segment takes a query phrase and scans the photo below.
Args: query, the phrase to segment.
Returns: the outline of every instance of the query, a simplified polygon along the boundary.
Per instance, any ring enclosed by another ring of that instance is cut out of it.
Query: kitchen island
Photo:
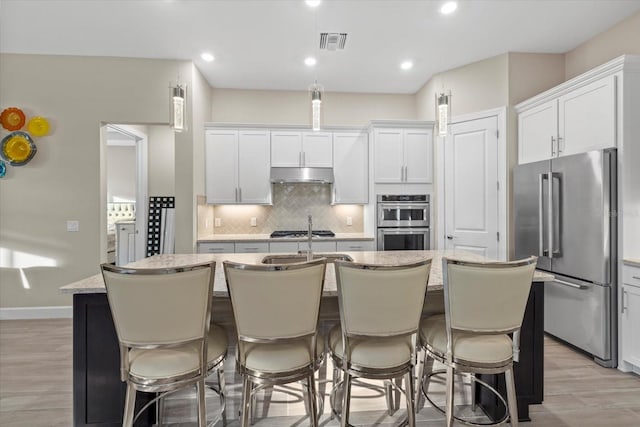
[[[121,426],[125,391],[124,385],[120,380],[119,351],[117,338],[111,317],[102,276],[98,274],[62,287],[61,292],[73,294],[73,342],[74,426]],[[536,272],[522,328],[520,362],[514,366],[520,419],[528,420],[528,405],[542,402],[543,349],[542,344],[543,333],[542,308],[543,286],[534,285],[554,278],[547,274]],[[173,267],[213,261],[217,262],[214,282],[213,321],[226,326],[232,332],[233,321],[222,264],[226,260],[244,263],[261,263],[264,257],[274,254],[257,254],[192,254],[158,255],[129,264],[130,267],[148,268]],[[482,257],[466,252],[448,250],[438,251],[345,252],[354,262],[384,264],[408,263],[427,258],[432,258],[432,268],[429,280],[425,315],[443,311],[441,260],[442,256],[472,261],[481,261]],[[333,264],[328,264],[326,273],[321,310],[321,319],[326,322],[338,321],[337,288]],[[482,399],[489,413],[495,412],[499,416],[500,409],[490,396]],[[149,425],[153,423],[153,411],[147,411],[146,418],[141,417],[136,425]],[[144,405],[145,399],[141,396],[138,403]]]

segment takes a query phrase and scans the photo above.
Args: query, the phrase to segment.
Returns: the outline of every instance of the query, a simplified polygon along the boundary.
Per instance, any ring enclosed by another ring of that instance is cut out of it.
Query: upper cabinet
[[[333,138],[331,132],[306,132],[284,131],[271,131],[271,166],[276,167],[333,167]]]
[[[368,135],[363,132],[335,132],[333,135],[333,148],[334,182],[333,187],[335,204],[367,204],[369,200],[368,159]]]
[[[534,98],[535,102],[527,101],[517,106],[518,116],[518,132],[519,164],[526,163],[567,155],[616,146],[616,92],[616,83],[618,76],[611,74],[586,82],[578,78],[572,85],[573,80],[557,91],[552,90],[548,97]]]
[[[376,183],[432,183],[433,156],[432,128],[373,128],[374,146],[374,177]]]
[[[266,130],[253,131],[249,130],[207,130],[205,142],[205,182],[207,203],[214,204],[271,204],[270,165],[269,161],[270,151],[270,132]]]

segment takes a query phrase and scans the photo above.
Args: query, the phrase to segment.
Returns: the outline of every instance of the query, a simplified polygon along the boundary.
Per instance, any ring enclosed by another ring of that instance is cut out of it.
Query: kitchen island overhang
[[[61,292],[73,294],[73,350],[74,426],[110,426],[121,425],[126,385],[120,381],[119,350],[102,276],[98,274],[62,287]],[[523,323],[520,346],[520,362],[515,364],[515,370],[519,415],[521,420],[529,420],[528,404],[542,403],[543,353],[543,286],[532,286]],[[251,254],[191,254],[157,255],[127,265],[139,268],[168,268],[206,262],[216,261],[212,318],[217,323],[233,327],[233,317],[229,301],[222,262],[227,260],[236,262],[255,264],[262,262],[263,258],[274,254],[255,253]],[[341,252],[351,257],[354,262],[393,265],[409,263],[425,259],[432,259],[432,267],[428,287],[428,294],[423,315],[430,315],[443,311],[442,257],[473,261],[483,261],[488,259],[468,252],[452,250],[426,251],[349,252]],[[333,263],[328,263],[326,271],[320,320],[327,322],[338,321],[337,288]],[[502,408],[487,395],[484,408],[494,418],[500,417]],[[553,276],[537,271],[533,279],[534,284],[552,280]],[[140,420],[140,425],[148,425],[154,422],[152,411],[148,411],[148,417]],[[500,388],[500,378],[496,385]]]

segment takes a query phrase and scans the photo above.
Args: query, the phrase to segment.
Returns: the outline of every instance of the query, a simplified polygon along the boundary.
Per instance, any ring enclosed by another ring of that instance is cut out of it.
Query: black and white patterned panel
[[[147,247],[146,256],[149,257],[161,253],[162,223],[162,210],[168,208],[175,208],[175,198],[163,196],[161,197],[149,197],[149,211],[148,220]]]

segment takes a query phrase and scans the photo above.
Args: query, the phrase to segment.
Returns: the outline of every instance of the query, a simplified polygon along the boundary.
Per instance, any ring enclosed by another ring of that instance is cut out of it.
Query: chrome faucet
[[[313,259],[312,248],[312,215],[308,215],[308,244],[307,257],[307,261],[311,261]]]

